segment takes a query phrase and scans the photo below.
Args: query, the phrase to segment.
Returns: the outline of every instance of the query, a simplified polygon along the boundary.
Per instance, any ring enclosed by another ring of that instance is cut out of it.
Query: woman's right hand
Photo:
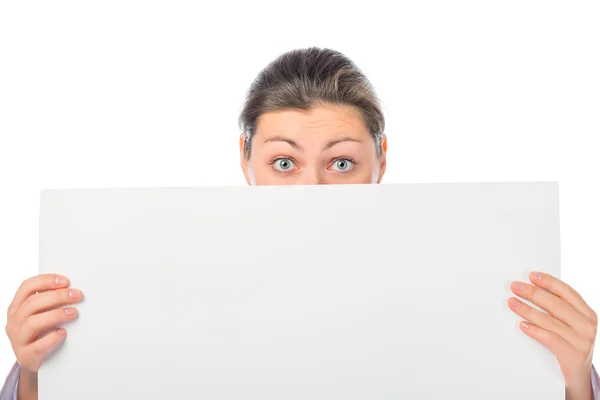
[[[65,338],[66,330],[59,326],[66,322],[75,319],[78,311],[73,307],[62,307],[81,301],[82,297],[81,291],[69,288],[69,280],[64,276],[53,274],[42,274],[25,280],[17,291],[8,309],[6,331],[19,364],[22,374],[37,376],[37,372],[44,357],[58,344]]]

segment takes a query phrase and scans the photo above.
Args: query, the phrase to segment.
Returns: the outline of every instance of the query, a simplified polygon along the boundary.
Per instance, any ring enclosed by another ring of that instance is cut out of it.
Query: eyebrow
[[[347,142],[363,143],[360,140],[349,137],[344,137],[339,139],[331,141],[327,143],[323,146],[323,150],[327,150],[336,145],[340,143]]]
[[[290,139],[285,138],[281,136],[274,136],[265,140],[264,143],[273,142],[283,142],[287,143],[292,147],[298,150],[303,151],[302,147],[292,140]]]
[[[273,142],[281,142],[288,143],[292,147],[300,151],[303,151],[303,148],[299,144],[292,140],[281,136],[274,136],[265,140],[264,143]],[[323,151],[327,150],[336,145],[343,142],[348,142],[363,143],[359,140],[354,138],[348,137],[344,137],[339,139],[333,140],[327,143],[323,147]]]

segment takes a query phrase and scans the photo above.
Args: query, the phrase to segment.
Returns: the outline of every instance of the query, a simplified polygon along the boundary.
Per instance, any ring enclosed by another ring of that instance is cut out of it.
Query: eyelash
[[[332,164],[337,161],[344,160],[350,161],[352,164],[357,165],[357,163],[353,158],[349,157],[339,157],[334,159],[329,163]]]
[[[296,164],[296,160],[292,157],[286,156],[275,156],[268,161],[268,165],[272,166],[273,164],[279,160],[283,159],[287,159],[291,160],[294,164]],[[350,157],[338,157],[333,159],[329,162],[329,166],[337,161],[344,160],[350,161],[355,166],[359,165],[358,164],[355,159],[354,159]],[[281,172],[284,173],[288,173],[286,172]],[[277,171],[280,172],[282,171]]]
[[[293,164],[296,164],[296,160],[292,157],[286,156],[275,156],[269,160],[268,164],[276,173],[281,174],[288,174],[292,171],[280,171],[273,167],[274,164],[279,160],[283,159],[287,159],[291,160]]]
[[[270,165],[272,165],[277,161],[283,159],[288,159],[292,161],[294,163],[296,163],[296,161],[294,158],[287,156],[277,156],[270,159],[271,160],[267,163]]]

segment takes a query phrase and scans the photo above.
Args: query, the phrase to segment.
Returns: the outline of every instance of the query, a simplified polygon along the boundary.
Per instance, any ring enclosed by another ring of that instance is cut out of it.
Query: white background
[[[532,1],[482,2],[478,1],[410,2],[402,4],[380,1],[357,3],[328,1],[287,3],[259,1],[201,7],[200,2],[146,1],[117,1],[95,2],[2,2],[0,6],[0,307],[6,310],[20,282],[37,272],[39,190],[43,188],[86,187],[244,185],[238,162],[238,116],[247,88],[257,73],[281,52],[314,45],[340,50],[356,62],[371,80],[386,108],[389,164],[385,183],[421,182],[560,180],[563,279],[579,291],[595,310],[600,312],[600,163],[598,137],[600,130],[600,5],[594,1],[562,2]],[[0,375],[7,373],[15,358],[5,335],[0,340]],[[480,285],[488,284],[482,275]]]

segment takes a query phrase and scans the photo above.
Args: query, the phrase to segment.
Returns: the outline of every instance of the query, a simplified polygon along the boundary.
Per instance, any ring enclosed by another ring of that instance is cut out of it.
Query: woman
[[[286,53],[267,66],[251,85],[241,117],[240,162],[248,185],[331,184],[379,183],[385,173],[387,144],[384,134],[384,118],[373,89],[367,79],[354,64],[340,53],[326,49],[310,48]],[[600,399],[599,378],[591,364],[598,317],[575,290],[552,276],[533,273],[530,277],[531,283],[513,282],[512,289],[515,294],[547,310],[549,314],[539,312],[514,297],[510,299],[507,306],[527,321],[521,324],[522,331],[550,349],[557,356],[565,381],[567,398],[571,400]],[[19,399],[37,399],[37,372],[44,356],[66,337],[65,328],[52,328],[76,317],[78,311],[72,306],[82,299],[80,290],[70,289],[68,278],[54,275],[38,275],[23,282],[8,310],[7,333],[18,361],[6,381],[0,400]],[[47,335],[39,336],[50,329]]]

